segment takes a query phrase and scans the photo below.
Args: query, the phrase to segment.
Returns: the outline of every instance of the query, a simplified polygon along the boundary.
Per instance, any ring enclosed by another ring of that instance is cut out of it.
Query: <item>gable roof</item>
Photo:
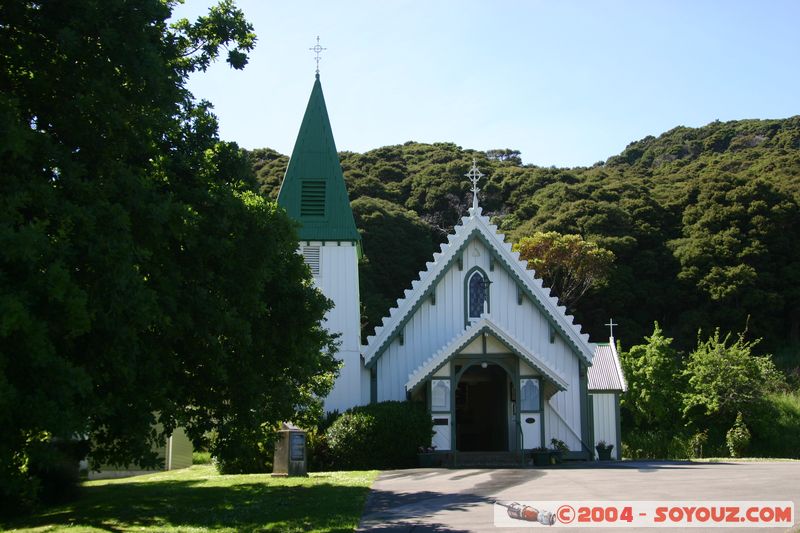
[[[317,74],[291,157],[278,196],[278,204],[286,210],[290,217],[301,224],[298,234],[301,241],[360,241],[361,237],[356,228],[332,131],[318,74]]]
[[[366,366],[371,367],[382,354],[406,322],[435,287],[473,237],[479,238],[492,252],[493,256],[502,264],[531,300],[583,360],[590,366],[594,353],[594,347],[590,345],[588,335],[581,332],[580,326],[574,323],[574,316],[566,314],[566,308],[558,304],[557,298],[549,294],[550,290],[543,287],[542,280],[535,277],[534,271],[527,268],[527,262],[519,259],[519,253],[511,250],[511,244],[504,241],[504,237],[483,213],[480,207],[469,208],[470,216],[463,217],[461,222],[440,249],[412,283],[412,288],[405,291],[404,297],[397,300],[397,304],[383,320],[382,325],[376,327],[374,335],[369,337],[363,355]]]
[[[490,333],[501,342],[513,353],[520,357],[531,366],[540,372],[544,378],[553,384],[557,390],[564,390],[568,388],[566,380],[546,363],[534,354],[527,350],[524,345],[493,322],[489,316],[485,315],[470,326],[439,350],[409,375],[405,390],[410,391],[431,376],[444,363],[481,335],[485,333]]]
[[[594,355],[593,364],[588,370],[588,390],[593,391],[604,391],[623,392],[627,390],[627,386],[615,344],[613,336],[608,344],[598,344]]]

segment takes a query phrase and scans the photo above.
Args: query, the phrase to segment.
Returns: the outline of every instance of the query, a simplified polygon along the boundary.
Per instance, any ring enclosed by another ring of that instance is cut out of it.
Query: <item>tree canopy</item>
[[[194,22],[168,23],[173,2],[147,0],[138,2],[4,2],[0,8],[0,274],[0,472],[0,501],[11,506],[36,497],[29,459],[54,441],[87,437],[95,463],[154,464],[151,448],[180,424],[198,444],[210,431],[225,434],[251,430],[299,416],[298,411],[314,409],[315,398],[328,392],[336,369],[334,340],[319,324],[330,303],[315,289],[297,250],[295,227],[284,212],[255,193],[252,169],[240,148],[220,140],[209,102],[196,102],[185,86],[190,73],[203,70],[226,48],[230,66],[241,69],[255,40],[252,28],[232,2],[224,1]]]
[[[537,232],[529,237],[524,237],[514,244],[513,249],[520,252],[520,259],[526,260],[528,264],[558,297],[561,304],[572,310],[577,302],[590,288],[599,286],[605,283],[614,259],[613,253],[585,240],[579,235],[562,235],[557,232]]]

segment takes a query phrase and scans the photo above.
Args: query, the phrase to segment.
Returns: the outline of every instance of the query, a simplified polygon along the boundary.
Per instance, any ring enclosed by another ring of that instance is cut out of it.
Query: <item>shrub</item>
[[[551,447],[554,451],[559,452],[563,454],[569,452],[569,447],[565,442],[561,440],[556,438],[552,438],[550,442]]]
[[[685,437],[666,431],[633,431],[623,437],[622,448],[622,454],[625,458],[638,459],[686,459],[692,456],[691,443]]]
[[[338,411],[332,411],[321,417],[314,428],[307,431],[307,439],[308,471],[328,471],[334,469],[333,460],[328,442],[327,433],[328,428],[339,418],[340,414]]]
[[[28,437],[24,453],[18,454],[16,464],[0,464],[0,517],[10,517],[32,512],[42,504],[53,504],[62,503],[76,497],[80,478],[80,461],[86,457],[90,447],[88,441],[84,440],[56,438],[45,431]]]
[[[266,473],[272,471],[276,433],[273,429],[263,426],[255,431],[238,430],[233,434],[225,434],[217,433],[211,436],[211,447],[213,458],[213,462],[220,474],[235,474]]]
[[[704,457],[704,448],[708,442],[708,432],[704,430],[696,433],[689,438],[688,443],[692,458],[700,458]]]
[[[688,389],[683,395],[683,411],[686,423],[697,429],[709,429],[709,442],[725,444],[725,431],[732,426],[739,412],[744,413],[744,418],[751,419],[751,413],[762,403],[764,394],[781,391],[786,387],[785,379],[777,369],[769,356],[755,356],[751,354],[758,341],[747,341],[741,333],[734,341],[729,333],[723,337],[718,329],[705,341],[698,339],[698,347],[690,356],[684,373],[688,378]]]
[[[75,497],[80,479],[79,463],[87,454],[89,450],[89,442],[82,440],[63,440],[53,439],[32,449],[29,458],[28,474],[38,481],[39,493],[39,499],[44,503],[48,504],[61,503]]]
[[[741,411],[737,415],[734,425],[730,428],[726,435],[726,443],[731,456],[735,458],[744,456],[750,442],[751,434],[744,422]]]
[[[391,401],[356,407],[346,412],[334,422],[326,432],[326,437],[334,467],[340,469],[378,469],[401,468],[416,466],[418,448],[430,446],[433,431],[432,419],[422,404],[416,403]]]
[[[745,418],[751,433],[750,450],[750,456],[764,457],[800,458],[800,390],[793,393],[779,393],[767,395],[757,408]]]

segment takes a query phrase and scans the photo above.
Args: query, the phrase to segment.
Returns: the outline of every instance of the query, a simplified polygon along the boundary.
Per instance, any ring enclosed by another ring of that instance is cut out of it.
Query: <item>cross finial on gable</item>
[[[473,159],[473,163],[471,169],[465,175],[472,182],[473,201],[472,205],[473,209],[477,209],[478,205],[478,193],[480,190],[478,187],[478,182],[484,175],[478,170],[475,157]]]
[[[319,78],[319,63],[321,58],[320,53],[328,48],[321,47],[319,43],[320,39],[317,35],[316,41],[316,45],[308,49],[315,53],[316,67],[316,77]]]
[[[613,339],[614,337],[613,330],[614,326],[618,326],[619,325],[618,323],[614,323],[613,319],[614,318],[610,319],[610,322],[605,324],[607,326],[609,326],[610,330],[610,338]]]

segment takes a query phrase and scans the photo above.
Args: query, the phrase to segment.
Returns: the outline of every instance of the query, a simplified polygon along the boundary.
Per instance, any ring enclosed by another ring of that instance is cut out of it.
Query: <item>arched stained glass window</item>
[[[475,271],[470,278],[468,286],[469,296],[469,311],[468,318],[478,318],[484,313],[485,292],[486,288],[485,283],[485,279],[481,272]]]

